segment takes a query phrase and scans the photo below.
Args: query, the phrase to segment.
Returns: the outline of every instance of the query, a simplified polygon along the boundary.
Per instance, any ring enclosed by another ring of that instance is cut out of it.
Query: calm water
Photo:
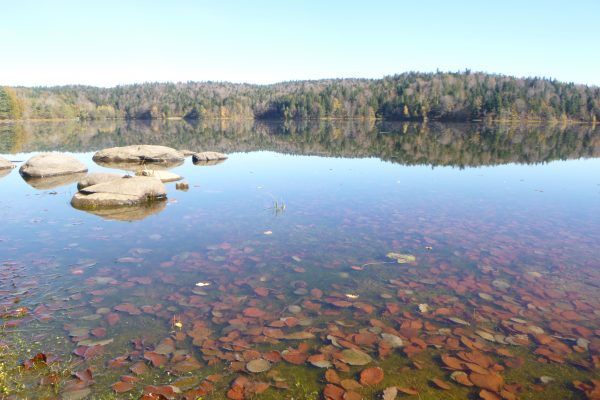
[[[0,179],[0,302],[2,309],[0,389],[19,398],[139,398],[142,393],[161,393],[168,398],[235,398],[296,399],[321,398],[374,398],[393,385],[419,392],[420,398],[477,398],[482,390],[509,398],[585,398],[592,395],[600,366],[600,157],[600,132],[585,128],[497,128],[493,127],[340,123],[296,125],[226,123],[200,125],[172,122],[149,124],[140,123],[0,125],[0,155],[20,163],[41,151],[63,151],[75,155],[93,171],[107,171],[92,161],[93,152],[106,147],[141,143],[166,145],[180,149],[225,151],[230,159],[215,166],[194,166],[190,159],[172,170],[189,183],[189,191],[176,191],[174,182],[167,184],[168,202],[109,219],[72,208],[69,203],[77,183],[34,188],[23,180],[16,169]],[[348,348],[372,358],[365,366],[352,366]],[[47,362],[27,362],[39,352],[44,354]],[[341,382],[325,374],[327,366],[339,375]],[[410,256],[402,263],[390,252]],[[462,375],[473,388],[456,382]],[[250,373],[257,365],[269,371]]]

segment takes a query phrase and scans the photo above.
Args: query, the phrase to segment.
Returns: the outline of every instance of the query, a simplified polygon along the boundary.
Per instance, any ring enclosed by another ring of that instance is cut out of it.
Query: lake
[[[93,153],[104,148],[134,144],[155,144],[196,151],[212,150],[228,153],[229,159],[213,166],[195,166],[190,158],[170,171],[182,175],[190,190],[176,190],[175,183],[167,183],[168,200],[108,216],[72,209],[70,199],[77,191],[75,180],[29,185],[15,168],[0,178],[0,324],[0,391],[7,398],[110,398],[263,399],[373,399],[398,393],[398,398],[571,399],[598,398],[600,357],[600,130],[589,127],[452,125],[341,121],[277,123],[245,121],[79,122],[0,124],[0,155],[20,165],[38,152],[57,151],[72,154],[87,165],[90,171],[129,172],[101,167],[92,161]]]

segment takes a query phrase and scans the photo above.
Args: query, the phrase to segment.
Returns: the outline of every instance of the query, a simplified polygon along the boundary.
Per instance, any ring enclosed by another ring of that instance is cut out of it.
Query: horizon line
[[[73,83],[50,85],[15,85],[5,84],[0,86],[15,88],[40,89],[47,89],[69,87],[87,87],[103,89],[111,89],[130,86],[149,84],[189,84],[193,83],[208,84],[225,84],[255,86],[273,86],[283,84],[311,82],[334,81],[374,81],[383,80],[387,78],[409,74],[461,74],[486,75],[524,80],[535,79],[566,84],[571,84],[593,88],[598,88],[600,85],[564,80],[549,76],[520,76],[507,74],[496,72],[474,71],[466,67],[464,70],[452,71],[424,71],[412,70],[384,75],[376,78],[370,77],[349,77],[302,79],[294,79],[279,81],[268,83],[257,83],[229,80],[206,80],[168,81],[170,80],[162,81],[158,80],[154,81],[145,81],[126,83],[121,83],[109,86],[79,83]]]

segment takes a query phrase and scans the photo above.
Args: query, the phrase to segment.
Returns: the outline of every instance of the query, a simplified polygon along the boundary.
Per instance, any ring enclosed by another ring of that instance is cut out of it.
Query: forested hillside
[[[71,86],[40,88],[0,88],[0,119],[110,119],[114,118],[137,119],[160,119],[178,117],[190,119],[215,118],[244,119],[339,119],[362,118],[366,119],[464,121],[483,120],[569,120],[594,122],[600,115],[600,88],[537,78],[518,78],[465,71],[460,73],[406,73],[375,80],[367,79],[346,79],[286,82],[270,85],[256,85],[213,82],[163,83],[150,83],[104,88],[84,86]]]

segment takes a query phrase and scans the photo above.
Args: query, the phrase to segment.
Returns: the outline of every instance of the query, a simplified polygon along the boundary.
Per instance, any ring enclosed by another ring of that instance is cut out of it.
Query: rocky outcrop
[[[124,176],[120,174],[110,173],[95,172],[97,173],[91,173],[86,176],[81,180],[79,181],[77,187],[79,191],[84,188],[102,183],[109,182],[113,180],[119,179]]]
[[[9,170],[15,168],[15,166],[13,163],[6,159],[2,157],[0,157],[0,170]]]
[[[160,179],[164,183],[177,181],[182,179],[182,177],[176,174],[167,171],[163,171],[146,169],[136,172],[136,176],[140,176],[153,177]]]
[[[30,158],[26,163],[22,165],[19,171],[23,177],[32,178],[43,178],[66,175],[87,172],[87,167],[81,162],[74,157],[68,155],[57,153],[43,153]]]
[[[184,162],[184,155],[180,152],[170,147],[153,145],[132,145],[134,146],[116,147],[102,150],[97,152],[93,157],[94,162],[113,163],[136,163],[140,164],[147,163],[157,163],[174,164]]]
[[[159,179],[152,177],[124,177],[119,179],[113,180],[84,188],[74,195],[71,201],[71,205],[76,208],[85,209],[92,209],[122,207],[139,205],[166,199],[166,191],[164,186]]]

